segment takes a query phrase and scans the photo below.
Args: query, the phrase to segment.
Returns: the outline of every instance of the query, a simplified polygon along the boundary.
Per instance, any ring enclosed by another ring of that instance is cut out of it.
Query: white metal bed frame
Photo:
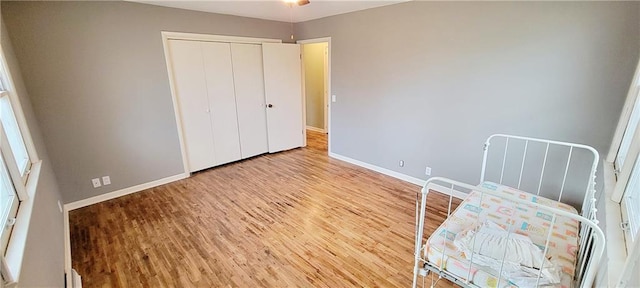
[[[482,197],[488,195],[501,198],[514,203],[532,206],[540,210],[554,214],[545,243],[544,254],[546,256],[556,216],[561,216],[576,220],[580,223],[579,232],[579,247],[577,256],[576,271],[572,284],[577,287],[592,287],[597,273],[599,263],[605,248],[605,239],[602,230],[597,226],[595,188],[596,169],[599,161],[599,155],[595,149],[587,145],[502,134],[493,134],[485,141],[480,183],[485,181],[488,154],[492,139],[503,138],[505,142],[499,184],[503,184],[503,179],[507,154],[509,147],[509,141],[524,141],[524,148],[518,181],[518,186],[513,188],[520,188],[527,154],[527,149],[530,142],[541,143],[546,146],[542,167],[539,177],[537,196],[539,195],[542,184],[550,146],[569,148],[567,160],[557,201],[560,202],[564,191],[572,155],[575,149],[582,149],[593,155],[593,160],[583,201],[581,215],[527,201],[499,192],[441,177],[431,177],[425,184],[418,195],[416,206],[415,262],[412,288],[417,287],[419,274],[424,278],[429,273],[434,273],[438,275],[438,279],[445,278],[463,287],[479,287],[470,281],[471,271],[474,264],[472,255],[470,261],[467,277],[464,279],[449,272],[442,267],[446,261],[443,260],[440,266],[430,262],[423,256],[428,240],[424,238],[424,225],[426,214],[426,201],[429,190],[435,187],[445,187],[449,189],[449,200],[447,218],[451,216],[452,199],[455,191],[463,190],[480,192]],[[500,287],[503,278],[501,269],[496,277],[498,281],[497,287]],[[541,273],[539,273],[536,288],[540,282]],[[478,223],[483,220],[478,218]]]

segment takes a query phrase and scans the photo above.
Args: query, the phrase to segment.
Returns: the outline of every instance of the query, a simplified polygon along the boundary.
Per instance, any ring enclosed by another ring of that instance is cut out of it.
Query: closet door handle
[[[272,104],[268,104],[267,106],[268,108],[272,108],[274,106]]]

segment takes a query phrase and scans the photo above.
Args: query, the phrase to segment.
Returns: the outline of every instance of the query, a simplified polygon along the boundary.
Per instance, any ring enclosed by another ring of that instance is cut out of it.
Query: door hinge
[[[629,222],[627,221],[620,223],[620,228],[624,231],[628,231],[630,228]]]

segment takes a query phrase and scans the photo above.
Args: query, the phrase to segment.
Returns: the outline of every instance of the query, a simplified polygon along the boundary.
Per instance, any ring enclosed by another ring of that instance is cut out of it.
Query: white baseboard
[[[323,129],[311,126],[306,126],[306,130],[308,130],[322,133],[326,133],[325,129]]]
[[[377,166],[364,162],[344,156],[339,154],[333,153],[329,153],[330,157],[350,163],[373,171],[393,177],[419,186],[425,186],[426,180],[421,179],[417,178],[404,174],[391,170]],[[462,199],[466,198],[467,194],[456,190],[451,191],[451,189],[438,184],[431,183],[430,188],[444,194],[449,195]]]
[[[74,268],[73,270],[72,268],[72,287],[75,288],[82,288],[82,281],[81,277]]]
[[[69,219],[69,211],[116,198],[126,195],[142,191],[151,188],[166,184],[183,179],[188,178],[190,174],[188,173],[182,173],[176,175],[130,187],[108,193],[85,199],[65,204],[63,210],[64,223],[65,273],[67,288],[72,287],[73,280],[71,254]]]
[[[183,179],[189,177],[189,173],[183,173],[146,183],[145,183],[134,186],[111,192],[89,198],[69,203],[64,205],[65,209],[69,211],[84,207],[130,194],[142,191],[148,189]]]

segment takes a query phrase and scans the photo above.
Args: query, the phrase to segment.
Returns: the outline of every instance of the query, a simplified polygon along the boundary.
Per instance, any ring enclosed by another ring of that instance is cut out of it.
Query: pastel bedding
[[[468,278],[471,252],[461,243],[470,239],[468,234],[477,227],[485,230],[488,243],[494,241],[494,245],[506,246],[503,239],[495,238],[509,230],[509,245],[518,246],[516,250],[527,250],[528,266],[539,268],[543,266],[543,276],[539,284],[557,287],[570,287],[574,275],[578,241],[578,221],[563,217],[557,216],[554,224],[546,257],[541,257],[553,216],[530,205],[517,205],[512,202],[473,190],[469,195],[427,241],[425,256],[432,266],[440,267],[464,280]],[[469,278],[470,282],[481,287],[498,287],[499,265],[476,252],[481,245],[475,245],[473,264]],[[531,194],[506,186],[485,181],[480,186],[487,189],[500,192],[531,202],[577,214],[576,210],[569,205]],[[531,273],[537,277],[537,269],[522,267],[521,271],[504,271],[510,267],[503,266],[503,272],[499,287],[526,287],[535,286],[535,280],[531,281]],[[501,240],[503,244],[496,244]],[[530,274],[523,278],[523,274]],[[496,253],[494,250],[487,253]],[[486,246],[484,250],[492,246]],[[522,257],[518,257],[520,262]]]

